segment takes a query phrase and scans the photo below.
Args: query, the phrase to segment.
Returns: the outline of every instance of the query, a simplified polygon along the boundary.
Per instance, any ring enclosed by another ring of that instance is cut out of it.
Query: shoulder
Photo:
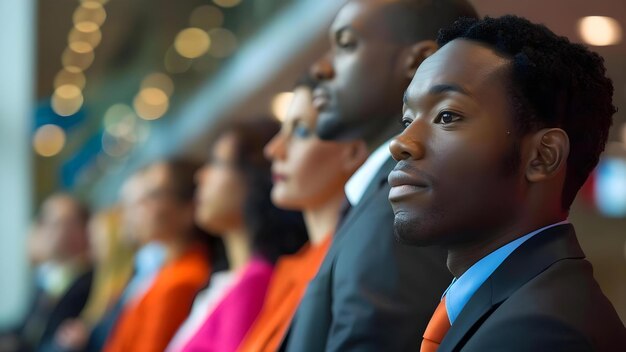
[[[488,334],[488,330],[501,331],[499,340],[507,338],[502,332],[503,325],[512,333],[527,337],[524,345],[542,343],[548,345],[552,343],[559,347],[558,342],[577,344],[581,346],[593,346],[593,349],[602,349],[603,343],[620,341],[626,345],[626,331],[615,310],[594,279],[591,264],[583,259],[563,259],[552,265],[521,287],[499,306],[485,322],[479,331]],[[509,337],[515,339],[514,335]],[[582,350],[575,348],[571,350]]]
[[[485,322],[467,342],[463,349],[469,351],[548,351],[593,351],[592,341],[575,326],[557,316],[546,314],[536,314],[531,311],[521,312],[517,314],[508,314],[489,317]]]
[[[197,290],[207,282],[210,274],[210,265],[206,256],[195,254],[187,254],[182,257],[177,259],[173,262],[166,265],[157,275],[150,291],[152,293],[159,292],[163,294],[167,294],[173,291],[178,291]]]
[[[253,259],[246,269],[242,274],[240,281],[237,286],[248,289],[259,285],[266,286],[270,279],[272,275],[273,271],[273,265],[269,262],[263,259]]]

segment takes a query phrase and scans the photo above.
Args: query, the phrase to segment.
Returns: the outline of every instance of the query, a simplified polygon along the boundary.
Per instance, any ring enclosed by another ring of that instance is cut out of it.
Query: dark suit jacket
[[[88,299],[91,288],[93,272],[90,270],[78,276],[63,295],[57,300],[53,300],[40,290],[36,292],[34,303],[19,332],[21,345],[18,349],[20,351],[28,351],[32,350],[43,351],[47,351],[54,350],[54,337],[61,324],[66,320],[78,317],[82,311]]]
[[[452,278],[446,267],[446,252],[442,249],[409,247],[396,242],[393,230],[394,215],[388,200],[389,187],[386,178],[396,163],[390,158],[379,171],[359,203],[350,210],[334,237],[333,242],[319,272],[309,285],[299,307],[285,342],[282,347],[295,352],[318,351],[406,351],[413,350],[418,346],[423,332],[442,294]]]
[[[591,264],[584,259],[584,254],[577,241],[573,226],[567,224],[548,229],[530,239],[513,252],[474,294],[458,317],[442,342],[438,351],[626,351],[626,331],[610,302],[604,295],[593,276]]]

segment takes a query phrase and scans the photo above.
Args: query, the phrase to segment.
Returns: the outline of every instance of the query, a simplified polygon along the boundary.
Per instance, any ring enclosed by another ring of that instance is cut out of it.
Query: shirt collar
[[[345,192],[348,200],[352,206],[356,206],[362,198],[367,188],[378,171],[384,164],[390,156],[389,148],[390,140],[388,140],[377,148],[368,158],[365,162],[352,176],[345,185]]]
[[[135,259],[135,264],[136,274],[142,275],[147,274],[151,274],[159,270],[164,263],[166,258],[166,251],[163,245],[157,242],[150,242],[139,249],[136,254]]]
[[[483,258],[470,267],[463,275],[458,278],[454,278],[452,282],[444,294],[446,298],[446,308],[451,325],[453,323],[476,291],[487,279],[504,261],[513,252],[523,243],[537,234],[552,227],[569,223],[568,219],[560,222],[549,225],[534,231],[511,242],[499,248]]]

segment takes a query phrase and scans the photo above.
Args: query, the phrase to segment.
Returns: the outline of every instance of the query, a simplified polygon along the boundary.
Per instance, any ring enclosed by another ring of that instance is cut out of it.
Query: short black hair
[[[555,34],[543,25],[533,23],[521,17],[508,15],[497,18],[471,19],[461,19],[448,28],[440,30],[437,43],[442,46],[456,39],[472,40],[485,44],[511,60],[511,80],[509,90],[516,131],[520,136],[544,128],[562,128],[570,139],[570,152],[567,162],[567,171],[562,196],[562,208],[568,210],[578,191],[597,164],[600,156],[605,147],[615,108],[612,103],[613,89],[612,81],[607,77],[603,58],[582,45],[572,43],[566,38]]]
[[[184,203],[193,202],[196,188],[195,176],[201,165],[194,160],[177,157],[174,158],[168,159],[162,162],[168,170],[169,177],[168,180],[174,196]]]
[[[413,44],[419,41],[428,40],[435,40],[440,29],[449,25],[461,18],[477,18],[479,17],[473,5],[467,0],[398,0],[391,3],[383,10],[388,12],[386,17],[390,22],[388,28],[392,31],[394,39],[398,39],[408,44]]]

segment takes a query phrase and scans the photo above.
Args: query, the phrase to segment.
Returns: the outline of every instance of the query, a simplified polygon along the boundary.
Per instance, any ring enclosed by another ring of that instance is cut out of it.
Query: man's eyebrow
[[[433,95],[443,94],[451,92],[454,92],[469,96],[472,96],[467,90],[460,86],[455,84],[440,84],[432,86],[428,91],[428,94]],[[408,103],[408,90],[404,92],[403,98],[403,102],[406,106]]]
[[[454,84],[440,84],[433,86],[429,89],[428,93],[432,95],[441,94],[452,92],[454,92],[469,96],[470,96],[469,92],[462,87],[458,85]]]

